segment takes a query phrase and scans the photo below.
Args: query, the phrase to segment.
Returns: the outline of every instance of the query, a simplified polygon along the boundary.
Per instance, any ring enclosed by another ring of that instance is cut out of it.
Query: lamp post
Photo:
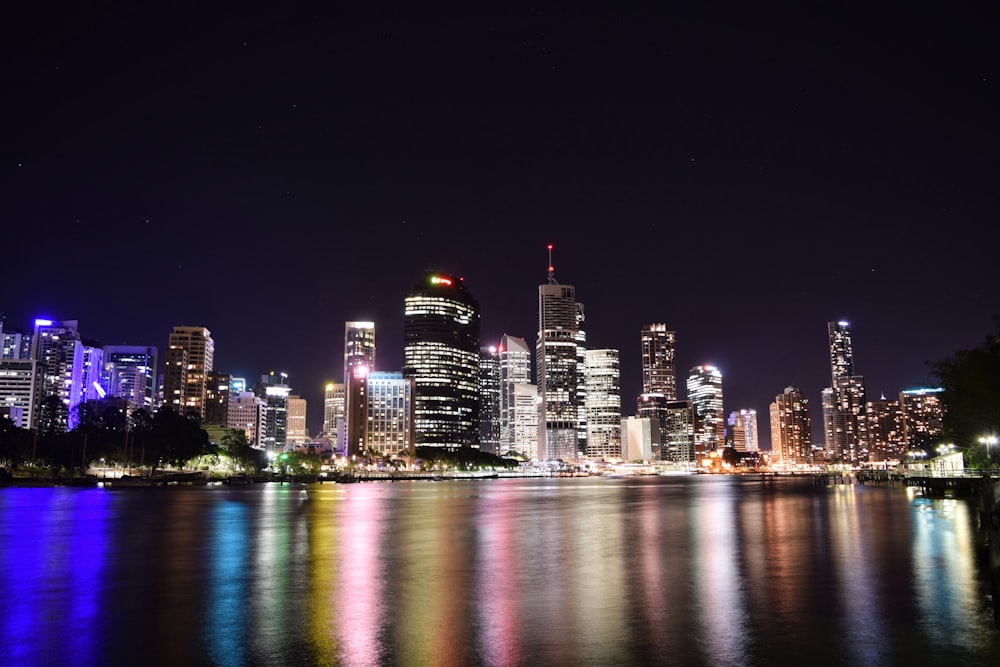
[[[998,439],[996,435],[992,435],[979,438],[979,442],[985,445],[987,452],[987,461],[990,466],[992,466],[991,453],[991,447],[998,443]]]

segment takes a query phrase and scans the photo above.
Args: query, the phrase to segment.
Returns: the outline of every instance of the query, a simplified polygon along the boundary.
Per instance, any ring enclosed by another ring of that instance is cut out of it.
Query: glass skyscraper
[[[480,306],[460,279],[439,273],[430,273],[413,287],[404,299],[404,322],[403,377],[413,379],[415,386],[415,437],[417,445],[453,448],[479,446],[480,411],[479,378],[480,350]]]

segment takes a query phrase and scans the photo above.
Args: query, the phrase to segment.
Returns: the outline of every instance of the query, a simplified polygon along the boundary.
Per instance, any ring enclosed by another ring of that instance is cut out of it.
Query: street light
[[[992,435],[979,438],[980,443],[986,446],[987,452],[987,460],[991,465],[991,446],[998,443],[998,439],[996,435]]]

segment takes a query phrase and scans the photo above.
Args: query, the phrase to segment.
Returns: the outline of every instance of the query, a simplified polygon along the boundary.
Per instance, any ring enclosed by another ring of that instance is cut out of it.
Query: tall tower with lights
[[[214,342],[208,329],[200,326],[175,326],[169,336],[165,359],[163,386],[163,402],[181,414],[195,414],[200,420],[205,417],[206,383],[209,373],[213,370],[214,356]]]
[[[451,448],[479,447],[480,411],[479,376],[480,352],[480,312],[478,302],[466,288],[461,279],[433,271],[414,286],[404,299],[404,323],[403,376],[414,381],[415,437],[417,445]]]
[[[575,286],[559,284],[555,279],[552,261],[552,245],[549,245],[548,282],[539,286],[538,329],[536,340],[536,366],[539,401],[538,436],[539,457],[543,460],[560,459],[573,462],[578,458],[580,449],[580,431],[586,428],[583,384],[582,349],[585,343],[583,331],[584,315],[583,305],[577,302]]]
[[[676,400],[675,345],[675,332],[668,325],[661,323],[651,323],[643,326],[641,331],[642,377],[643,394],[662,394],[667,402]]]
[[[829,351],[832,381],[831,386],[824,392],[823,409],[825,438],[828,453],[836,459],[848,462],[867,460],[865,404],[865,388],[863,375],[855,375],[852,337],[849,323],[845,321],[828,322]]]
[[[695,412],[695,448],[697,453],[707,453],[724,446],[725,430],[725,420],[723,409],[722,375],[717,367],[709,365],[695,366],[690,370],[687,382],[687,393]]]
[[[347,382],[351,369],[359,365],[365,365],[369,371],[375,371],[375,322],[361,321],[347,321],[345,325],[344,352],[344,381]]]

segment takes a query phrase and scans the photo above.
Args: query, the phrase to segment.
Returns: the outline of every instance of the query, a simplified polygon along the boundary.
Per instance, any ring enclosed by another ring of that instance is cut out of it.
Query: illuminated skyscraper
[[[365,365],[369,371],[375,371],[375,360],[376,351],[375,340],[375,327],[374,322],[358,321],[348,321],[345,325],[344,362],[344,377],[345,384],[350,376],[350,371],[354,366]]]
[[[207,374],[205,406],[205,417],[202,424],[227,426],[229,419],[228,414],[230,401],[233,395],[232,388],[232,375],[214,370]]]
[[[308,436],[306,423],[307,411],[307,400],[295,395],[289,395],[287,402],[287,434],[286,441],[287,447],[292,448],[303,445],[308,440]]]
[[[894,400],[890,401],[883,395],[877,400],[867,402],[865,412],[867,441],[869,453],[869,460],[877,462],[892,460],[902,460],[905,455],[906,444],[903,409],[899,401]]]
[[[789,386],[769,406],[772,460],[779,460],[784,464],[806,464],[812,462],[811,429],[811,419],[808,399],[797,387]]]
[[[104,349],[104,368],[102,376],[102,382],[109,396],[121,398],[127,401],[129,412],[141,408],[151,415],[155,409],[157,361],[157,347],[151,346],[106,345]]]
[[[537,458],[537,427],[538,423],[537,406],[534,401],[537,396],[537,388],[531,382],[531,355],[529,346],[524,339],[504,334],[498,350],[500,378],[500,452],[516,451],[530,458]],[[528,392],[533,396],[529,409],[525,409]]]
[[[580,431],[586,428],[582,361],[585,336],[583,332],[584,316],[583,305],[576,301],[575,286],[558,284],[554,277],[554,268],[551,263],[551,246],[549,246],[550,262],[548,269],[548,283],[539,286],[538,329],[536,340],[536,366],[539,401],[538,447],[540,459],[574,461],[578,458],[580,449]]]
[[[346,387],[345,383],[336,383],[330,382],[325,385],[324,392],[324,404],[323,435],[334,439],[338,432],[338,421],[342,425],[345,418],[345,395]]]
[[[249,445],[256,449],[265,449],[262,440],[263,434],[266,427],[266,412],[267,408],[265,400],[248,391],[244,391],[235,394],[231,400],[228,415],[228,428],[241,430],[245,432]]]
[[[696,453],[707,453],[723,446],[725,439],[725,421],[723,407],[722,374],[716,367],[708,365],[695,366],[690,370],[687,385],[688,399],[692,402],[695,412],[695,445]]]
[[[614,349],[595,349],[586,351],[585,375],[587,390],[585,399],[587,436],[585,456],[593,460],[619,460],[622,454],[621,413],[621,387],[619,351]]]
[[[206,382],[208,375],[213,369],[214,357],[214,342],[207,328],[198,326],[175,326],[168,339],[163,381],[163,403],[181,414],[194,414],[201,420],[205,415]]]
[[[402,372],[368,372],[365,366],[359,365],[352,370],[353,378],[348,382],[351,395],[348,400],[353,412],[348,416],[347,455],[358,457],[373,452],[389,457],[410,456],[414,455],[415,424],[414,379],[404,378]]]
[[[277,373],[272,370],[269,374],[261,376],[260,381],[255,388],[256,395],[264,400],[266,405],[265,414],[265,426],[261,441],[262,445],[270,451],[278,452],[285,451],[287,443],[288,431],[288,400],[292,390],[288,383],[288,374],[283,372]]]
[[[500,442],[500,361],[498,348],[494,346],[481,347],[480,354],[480,446],[482,450],[494,454],[498,453]]]
[[[829,348],[832,382],[829,395],[825,396],[823,406],[826,447],[830,455],[845,462],[852,462],[867,459],[865,436],[865,389],[863,376],[856,375],[854,369],[852,337],[849,323],[845,321],[828,322]]]
[[[77,406],[81,400],[82,392],[84,352],[76,320],[57,322],[36,318],[33,339],[32,358],[36,363],[35,403],[32,420],[44,430],[61,431],[72,430],[77,424]],[[51,403],[45,399],[55,396],[59,400]]]
[[[459,279],[438,273],[430,273],[412,288],[404,301],[404,322],[403,377],[415,380],[415,430],[416,444],[451,448],[479,446],[479,408],[480,317],[479,304]]]
[[[941,444],[938,440],[943,433],[944,405],[940,399],[942,388],[924,388],[907,390],[900,392],[899,402],[901,406],[904,420],[904,437],[907,448],[920,448],[931,452],[936,445]]]
[[[667,401],[675,401],[677,397],[676,392],[675,349],[675,333],[668,325],[660,323],[646,324],[641,329],[642,377],[643,394],[662,394]]]
[[[26,429],[31,428],[34,408],[35,372],[36,362],[29,358],[0,358],[0,418],[6,417],[17,427]]]
[[[731,412],[727,420],[728,427],[726,432],[727,446],[731,446],[739,452],[755,452],[759,450],[758,443],[757,414],[752,408]]]

